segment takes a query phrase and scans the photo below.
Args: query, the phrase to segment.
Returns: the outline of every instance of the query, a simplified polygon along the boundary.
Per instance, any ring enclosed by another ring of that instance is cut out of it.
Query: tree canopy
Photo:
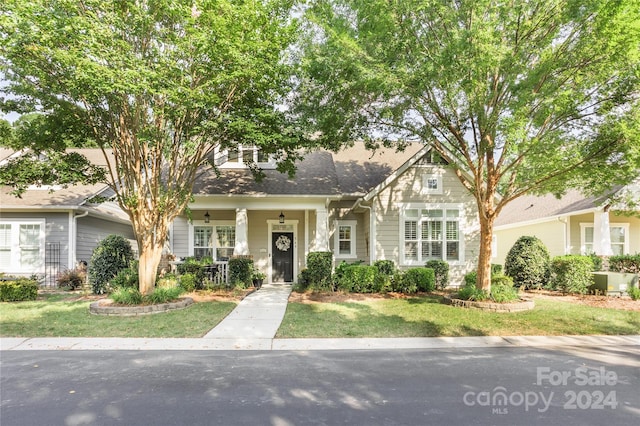
[[[1,103],[3,111],[40,112],[37,128],[50,130],[46,137],[18,138],[35,153],[44,150],[63,150],[71,139],[90,141],[103,149],[108,162],[107,181],[116,191],[116,201],[129,216],[139,245],[141,290],[146,293],[153,287],[155,272],[170,222],[188,206],[195,177],[202,166],[215,167],[214,153],[241,143],[251,144],[277,157],[283,170],[292,170],[297,148],[305,143],[300,132],[281,107],[292,86],[292,62],[288,57],[291,45],[297,35],[297,25],[291,13],[294,1],[284,0],[242,1],[220,0],[120,0],[116,1],[90,0],[79,2],[40,0],[6,0],[0,7],[0,69],[8,83],[1,89],[6,95]],[[5,182],[24,189],[27,179],[13,179],[8,171],[3,176]]]
[[[309,9],[300,110],[320,137],[336,142],[360,138],[392,141],[419,140],[429,144],[451,162],[460,180],[476,198],[482,232],[477,284],[484,289],[490,289],[490,253],[494,218],[512,200],[528,192],[564,192],[570,185],[598,190],[629,180],[639,170],[639,80],[640,26],[637,1],[583,0],[536,0],[497,2],[489,0],[452,1],[432,0],[316,0]]]

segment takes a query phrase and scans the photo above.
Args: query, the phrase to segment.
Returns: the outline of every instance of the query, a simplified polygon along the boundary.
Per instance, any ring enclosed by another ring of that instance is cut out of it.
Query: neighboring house
[[[11,187],[0,187],[0,273],[11,275],[34,275],[43,276],[47,285],[54,285],[57,273],[66,269],[73,269],[79,261],[89,261],[93,250],[100,241],[110,234],[120,234],[135,244],[133,232],[127,216],[114,203],[91,204],[87,200],[96,196],[108,197],[113,194],[109,188],[103,185],[77,185],[66,188],[31,187],[19,198],[9,194]],[[96,164],[104,164],[102,153],[94,149],[78,149]],[[7,160],[10,155],[15,155],[13,151],[0,149],[0,163]]]
[[[494,256],[493,263],[504,264],[507,253],[520,236],[536,236],[546,245],[552,257],[567,254],[587,254],[594,253],[600,255],[634,254],[640,252],[640,211],[622,213],[618,210],[622,208],[615,200],[622,198],[621,195],[640,197],[640,187],[635,183],[605,196],[597,197],[586,197],[576,190],[571,190],[559,199],[552,195],[538,196],[523,196],[508,204],[496,221],[494,229]]]
[[[175,219],[170,235],[169,248],[177,257],[196,256],[210,256],[218,260],[224,260],[233,255],[250,255],[257,267],[266,273],[268,282],[293,282],[305,266],[307,253],[315,251],[333,251],[335,264],[342,261],[372,263],[380,259],[392,260],[402,269],[423,265],[430,259],[444,260],[450,263],[452,283],[458,284],[464,274],[476,265],[479,245],[479,228],[475,201],[446,164],[423,144],[411,144],[402,153],[388,148],[369,152],[361,142],[335,153],[324,151],[309,152],[297,166],[296,177],[292,179],[275,170],[275,164],[251,147],[242,147],[237,151],[219,153],[220,176],[212,172],[200,176],[194,188],[194,201],[190,206],[191,214]],[[250,158],[265,171],[265,178],[260,182],[255,181],[245,163]]]

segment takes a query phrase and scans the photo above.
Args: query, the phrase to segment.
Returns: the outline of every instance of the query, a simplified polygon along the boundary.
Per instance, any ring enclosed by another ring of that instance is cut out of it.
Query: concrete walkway
[[[288,285],[276,284],[269,284],[244,298],[228,316],[202,338],[18,338],[6,337],[0,338],[0,350],[169,350],[344,350],[413,349],[440,349],[486,347],[560,347],[587,346],[591,347],[610,346],[640,346],[640,335],[628,336],[503,336],[452,337],[402,338],[364,338],[274,339],[275,335],[283,319],[292,287]]]

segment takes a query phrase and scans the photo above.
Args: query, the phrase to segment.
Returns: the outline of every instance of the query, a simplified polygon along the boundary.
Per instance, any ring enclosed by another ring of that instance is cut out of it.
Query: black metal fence
[[[44,286],[51,287],[56,286],[56,281],[58,274],[60,271],[60,242],[46,242],[45,261],[45,271]]]

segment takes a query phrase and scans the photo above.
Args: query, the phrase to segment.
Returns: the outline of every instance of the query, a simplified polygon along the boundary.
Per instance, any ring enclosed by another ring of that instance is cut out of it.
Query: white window
[[[0,272],[15,273],[23,274],[28,273],[43,273],[45,249],[44,251],[45,239],[45,220],[17,220],[15,221],[4,221],[0,222]]]
[[[611,248],[614,255],[621,255],[629,253],[629,243],[628,239],[629,231],[629,223],[622,223],[620,224],[610,224],[609,228],[610,234]],[[589,254],[595,252],[594,245],[594,227],[593,223],[581,223],[581,254]]]
[[[336,258],[356,258],[356,221],[345,220],[335,221],[334,246],[334,254]]]
[[[443,194],[442,180],[442,176],[440,175],[426,174],[422,176],[422,193],[427,194]]]
[[[252,145],[245,145],[239,144],[237,147],[224,150],[216,150],[215,159],[216,157],[216,164],[221,168],[247,168],[249,164],[255,164],[261,168],[266,169],[273,169],[276,165],[275,161],[257,147]]]
[[[412,206],[402,209],[401,239],[402,263],[408,265],[421,265],[428,260],[443,260],[449,262],[463,262],[463,237],[461,233],[462,208],[458,205],[424,205],[422,206]]]
[[[212,225],[197,225],[193,227],[193,255],[200,258],[205,257],[210,257],[216,260],[228,260],[233,254],[235,243],[235,224],[215,223]]]

